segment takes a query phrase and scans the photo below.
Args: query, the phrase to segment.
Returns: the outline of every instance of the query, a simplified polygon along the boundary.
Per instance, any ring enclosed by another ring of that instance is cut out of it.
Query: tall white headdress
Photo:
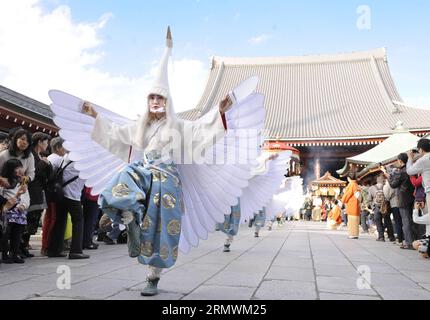
[[[168,98],[170,94],[169,86],[168,73],[168,62],[171,55],[173,44],[170,27],[169,26],[167,30],[166,43],[166,47],[162,57],[159,64],[155,79],[149,92],[149,94],[157,94],[162,96]]]
[[[170,28],[169,26],[167,30],[166,41],[166,47],[163,54],[158,67],[154,81],[151,88],[147,94],[157,94],[162,96],[167,99],[166,106],[166,115],[169,120],[177,118],[174,111],[173,106],[170,90],[168,75],[168,67],[169,59],[171,56],[173,45],[172,37]]]
[[[167,30],[166,43],[166,47],[163,54],[158,67],[155,78],[150,90],[148,92],[147,97],[151,94],[157,94],[162,96],[166,98],[166,117],[167,121],[171,123],[176,122],[177,116],[174,110],[173,103],[170,92],[169,82],[168,75],[168,65],[169,59],[171,55],[173,44],[171,31],[169,26]],[[144,143],[143,139],[144,133],[148,126],[149,112],[146,99],[144,110],[138,122],[136,134],[134,144],[140,147],[144,147]]]

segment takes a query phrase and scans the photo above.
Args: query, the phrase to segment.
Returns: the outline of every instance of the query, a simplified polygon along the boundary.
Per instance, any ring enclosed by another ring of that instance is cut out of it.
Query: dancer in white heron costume
[[[216,224],[224,221],[224,214],[236,204],[244,189],[248,186],[258,149],[258,145],[253,144],[261,134],[265,117],[264,96],[255,92],[258,82],[257,76],[247,79],[229,93],[218,105],[195,122],[180,120],[175,114],[169,88],[167,70],[169,57],[173,45],[170,30],[168,28],[167,44],[154,85],[148,93],[148,107],[143,108],[141,117],[136,121],[132,121],[96,105],[60,91],[50,91],[51,109],[55,114],[54,121],[61,129],[59,133],[66,141],[64,145],[70,152],[70,157],[93,194],[101,193],[99,203],[113,220],[118,220],[127,225],[129,253],[131,257],[138,257],[139,262],[150,267],[147,284],[141,295],[155,295],[162,270],[173,266],[177,259],[179,250],[186,253],[193,247],[197,247],[201,239],[207,239],[209,232],[215,231]],[[229,154],[240,154],[239,161],[219,162],[226,149]],[[247,130],[247,136],[235,134],[235,130]]]

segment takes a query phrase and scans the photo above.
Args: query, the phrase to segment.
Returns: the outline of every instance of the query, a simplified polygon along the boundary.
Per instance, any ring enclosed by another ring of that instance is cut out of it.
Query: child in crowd
[[[8,180],[9,186],[8,188],[0,187],[0,195],[6,199],[13,199],[13,205],[4,205],[1,211],[3,226],[3,233],[1,242],[2,246],[2,263],[22,263],[26,262],[19,256],[19,249],[21,241],[21,236],[27,222],[26,216],[30,201],[30,199],[27,187],[28,181],[28,177],[24,177],[24,170],[21,161],[17,159],[10,159],[5,164],[0,175]]]

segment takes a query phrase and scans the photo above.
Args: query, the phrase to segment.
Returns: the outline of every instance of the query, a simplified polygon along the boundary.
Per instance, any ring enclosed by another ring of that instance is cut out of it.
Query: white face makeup
[[[163,97],[159,95],[155,94],[151,94],[148,96],[148,100],[149,110],[151,113],[165,113],[166,111],[165,104],[166,106],[166,99]]]

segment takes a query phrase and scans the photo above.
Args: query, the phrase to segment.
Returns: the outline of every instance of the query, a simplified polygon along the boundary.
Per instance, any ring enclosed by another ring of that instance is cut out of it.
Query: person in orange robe
[[[339,204],[338,200],[335,200],[333,208],[330,211],[328,215],[327,222],[328,228],[334,230],[336,230],[341,224],[342,223],[341,210],[338,204]]]
[[[348,219],[348,234],[350,239],[358,239],[359,233],[360,211],[360,199],[361,193],[360,189],[356,180],[356,173],[351,173],[348,179],[349,184],[346,188],[343,196],[341,202],[346,205],[346,212]]]

